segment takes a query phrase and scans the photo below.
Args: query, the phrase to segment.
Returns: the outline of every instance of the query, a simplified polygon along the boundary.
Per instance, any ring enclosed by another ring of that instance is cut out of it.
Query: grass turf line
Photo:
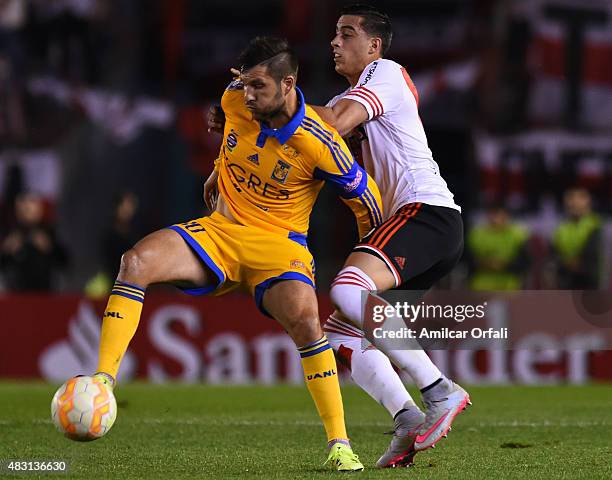
[[[50,422],[50,401],[56,386],[38,383],[1,383],[0,387],[0,460],[63,460],[69,463],[69,474],[40,475],[45,478],[119,478],[310,479],[324,479],[340,475],[323,467],[325,438],[306,388],[300,387],[228,387],[136,384],[120,385],[116,391],[119,409],[117,422],[109,434],[101,440],[83,444],[64,439]],[[612,478],[612,385],[575,387],[475,387],[469,389],[475,405],[458,416],[449,438],[441,441],[435,449],[417,455],[415,468],[398,470],[375,470],[372,465],[387,446],[390,436],[381,434],[393,426],[386,412],[356,387],[343,387],[347,423],[355,451],[359,454],[367,470],[356,475],[360,478],[502,479],[507,478]]]

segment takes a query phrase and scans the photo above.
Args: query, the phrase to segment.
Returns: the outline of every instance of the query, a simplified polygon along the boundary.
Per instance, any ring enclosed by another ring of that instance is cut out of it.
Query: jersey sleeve
[[[227,120],[230,118],[235,118],[239,116],[244,116],[243,92],[243,84],[238,78],[228,84],[221,98],[221,107],[225,116],[224,138],[228,134],[226,127],[228,123]],[[214,171],[219,171],[220,165],[223,161],[224,156],[225,142],[222,142],[218,155],[214,162]]]
[[[237,79],[231,82],[226,88],[221,99],[221,107],[225,115],[226,119],[230,117],[241,117],[248,118],[248,111],[245,107],[244,103],[243,82]]]
[[[338,193],[341,198],[352,210],[356,218],[360,239],[364,237],[368,232],[382,223],[382,204],[380,192],[375,182],[354,159],[345,143],[339,135],[335,135],[327,140],[326,144],[322,151],[321,157],[314,171],[315,178],[321,179],[332,185]]]
[[[376,118],[393,109],[403,101],[403,87],[402,83],[405,82],[402,74],[401,67],[393,62],[383,60],[379,60],[372,63],[369,67],[365,69],[360,78],[357,85],[348,91],[344,98],[356,101],[363,105],[367,112],[369,121]]]

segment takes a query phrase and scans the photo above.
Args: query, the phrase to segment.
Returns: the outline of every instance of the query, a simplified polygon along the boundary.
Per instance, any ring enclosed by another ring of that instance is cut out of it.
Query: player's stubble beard
[[[283,115],[286,106],[286,102],[281,93],[280,85],[273,100],[273,105],[266,110],[252,113],[254,119],[260,121],[267,123],[269,125],[271,121],[275,119],[279,116]]]

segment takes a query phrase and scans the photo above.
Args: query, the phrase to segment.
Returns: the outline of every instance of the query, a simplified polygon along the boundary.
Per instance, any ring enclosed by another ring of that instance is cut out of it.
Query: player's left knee
[[[318,316],[316,305],[311,305],[306,302],[297,302],[284,312],[284,318],[282,322],[290,335],[297,345],[303,345],[320,339],[323,335]]]
[[[135,249],[131,248],[125,252],[121,257],[121,260],[119,274],[119,278],[126,281],[129,280],[133,280],[133,277],[139,276],[143,270],[142,265],[141,257]]]

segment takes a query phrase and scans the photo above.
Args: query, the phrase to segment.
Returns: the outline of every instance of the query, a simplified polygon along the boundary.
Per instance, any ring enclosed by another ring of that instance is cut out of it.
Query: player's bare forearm
[[[346,99],[342,99],[332,107],[313,106],[318,115],[327,123],[336,129],[342,137],[350,133],[356,127],[368,119],[368,114],[364,107],[359,103],[355,101]]]
[[[211,174],[206,181],[204,185],[204,190],[203,194],[204,200],[206,206],[211,212],[215,210],[218,197],[218,172],[215,168]]]
[[[336,121],[337,121],[335,113],[331,107],[320,106],[310,105],[320,117],[325,122],[335,128]]]

